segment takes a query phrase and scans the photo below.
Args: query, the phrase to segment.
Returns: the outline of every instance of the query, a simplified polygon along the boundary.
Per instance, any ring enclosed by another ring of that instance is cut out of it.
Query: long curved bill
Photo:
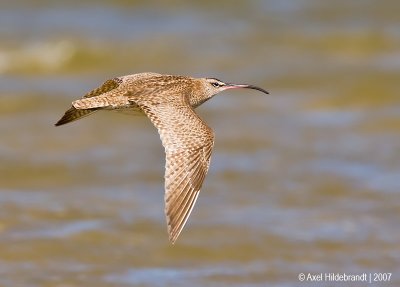
[[[244,88],[252,89],[260,91],[266,94],[269,94],[269,92],[259,87],[252,85],[243,84],[239,84],[227,83],[225,87],[226,87],[226,89]]]

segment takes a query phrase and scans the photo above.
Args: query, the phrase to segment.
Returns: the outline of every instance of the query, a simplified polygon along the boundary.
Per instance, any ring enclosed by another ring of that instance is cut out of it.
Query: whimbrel
[[[165,177],[165,211],[170,242],[174,243],[182,230],[192,210],[201,188],[209,167],[214,140],[213,130],[195,113],[194,109],[218,93],[228,89],[243,88],[254,89],[269,94],[266,90],[253,85],[225,83],[215,78],[195,78],[183,76],[164,75],[155,73],[140,73],[114,78],[106,81],[100,87],[89,92],[81,99],[74,101],[71,107],[55,125],[59,126],[79,119],[100,110],[112,110],[133,112],[147,116],[158,130],[166,154]]]

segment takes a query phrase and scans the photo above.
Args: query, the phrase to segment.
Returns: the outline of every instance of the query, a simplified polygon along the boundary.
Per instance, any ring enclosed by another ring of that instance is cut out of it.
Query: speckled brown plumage
[[[100,87],[86,94],[82,99],[74,101],[72,106],[56,124],[58,126],[79,119],[96,111],[102,110],[132,111],[138,114],[146,115],[158,130],[166,155],[165,178],[165,210],[170,241],[174,243],[182,230],[193,208],[209,168],[214,139],[213,131],[205,123],[194,111],[195,108],[223,90],[235,88],[251,88],[267,93],[266,91],[255,86],[247,85],[229,84],[213,78],[194,78],[182,76],[164,75],[153,73],[143,73],[125,76],[108,80]]]

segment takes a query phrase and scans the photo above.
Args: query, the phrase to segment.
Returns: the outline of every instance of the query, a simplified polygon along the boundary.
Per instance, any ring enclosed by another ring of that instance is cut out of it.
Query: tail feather
[[[75,121],[84,117],[85,117],[98,110],[97,108],[89,109],[77,109],[73,107],[70,108],[70,109],[66,111],[62,118],[54,125],[57,126],[58,126],[66,124],[70,122]]]

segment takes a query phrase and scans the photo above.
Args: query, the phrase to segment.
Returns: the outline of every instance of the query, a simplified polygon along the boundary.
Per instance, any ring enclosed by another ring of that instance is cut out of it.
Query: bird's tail
[[[85,109],[77,109],[73,107],[70,108],[70,109],[66,111],[62,118],[54,125],[57,126],[58,126],[66,124],[70,122],[75,121],[82,118],[87,116],[98,110],[97,108]]]

